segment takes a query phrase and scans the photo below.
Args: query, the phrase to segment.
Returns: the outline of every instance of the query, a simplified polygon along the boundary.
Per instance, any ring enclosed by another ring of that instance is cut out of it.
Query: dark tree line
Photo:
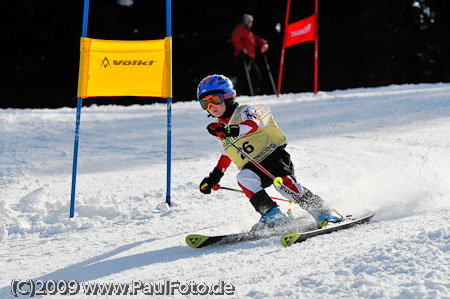
[[[450,2],[445,0],[401,0],[341,1],[319,0],[319,90],[329,90],[408,83],[450,82]],[[83,0],[2,0],[0,6],[4,15],[0,24],[0,33],[2,44],[2,77],[1,108],[14,107],[76,107],[79,53],[83,4]],[[197,83],[207,74],[220,73],[232,77],[235,73],[231,32],[243,13],[253,14],[255,19],[253,31],[269,41],[268,59],[276,82],[278,77],[282,39],[282,32],[275,30],[277,23],[283,29],[287,0],[212,1],[208,0],[182,1],[172,0],[173,48],[173,83],[174,101],[194,100]],[[88,36],[93,38],[135,40],[158,39],[165,37],[165,0],[134,0],[133,6],[121,6],[114,0],[97,0],[90,3]],[[286,49],[282,93],[313,91],[314,56],[314,45],[310,42]],[[294,22],[314,13],[314,0],[304,1],[292,0],[289,22]],[[94,98],[85,100],[85,105],[107,103],[126,104],[161,102],[165,100],[152,98]],[[264,92],[271,93],[271,87],[266,80]],[[266,68],[260,64],[263,73]]]

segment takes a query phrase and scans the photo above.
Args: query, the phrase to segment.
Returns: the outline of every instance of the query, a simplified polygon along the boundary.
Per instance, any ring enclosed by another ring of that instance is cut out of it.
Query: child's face
[[[225,113],[226,107],[225,102],[222,102],[219,107],[213,106],[211,105],[209,110],[208,111],[211,115],[215,117],[219,117],[223,115]]]

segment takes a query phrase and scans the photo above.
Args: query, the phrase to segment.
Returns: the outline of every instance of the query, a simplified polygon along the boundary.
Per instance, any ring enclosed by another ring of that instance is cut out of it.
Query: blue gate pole
[[[171,207],[171,197],[170,193],[171,183],[171,117],[172,113],[171,109],[172,103],[172,97],[168,97],[167,100],[167,175],[166,198],[166,203]],[[171,0],[166,0],[166,37],[171,37],[172,36],[171,4]],[[172,80],[172,78],[169,79]],[[172,84],[169,85],[172,86]]]
[[[82,98],[78,96],[77,101],[77,105],[76,124],[75,128],[74,151],[73,165],[72,176],[72,187],[71,191],[70,214],[70,218],[74,217],[75,203],[76,178],[77,170],[78,151],[79,135],[80,120],[81,114],[82,102]],[[82,37],[86,37],[87,35],[88,20],[89,6],[89,0],[85,0],[84,3],[83,18],[82,33]]]

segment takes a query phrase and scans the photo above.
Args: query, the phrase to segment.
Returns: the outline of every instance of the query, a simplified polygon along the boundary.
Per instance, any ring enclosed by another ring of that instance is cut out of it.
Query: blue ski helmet
[[[228,99],[236,97],[236,92],[230,79],[222,75],[215,74],[205,77],[199,84],[197,90],[197,97],[199,101],[206,96],[212,94],[222,94],[224,99]]]

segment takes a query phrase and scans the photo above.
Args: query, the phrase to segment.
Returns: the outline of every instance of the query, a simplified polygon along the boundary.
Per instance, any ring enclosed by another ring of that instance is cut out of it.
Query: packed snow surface
[[[214,167],[220,154],[217,142],[204,128],[211,120],[195,101],[172,104],[172,154],[171,207],[166,206],[166,105],[158,104],[125,107],[117,106],[83,106],[81,117],[75,218],[69,216],[76,109],[0,109],[0,298],[14,298],[11,290],[14,280],[120,283],[140,282],[155,286],[170,280],[184,286],[226,284],[230,293],[215,297],[256,298],[450,298],[450,84],[421,84],[356,89],[328,92],[261,96],[236,98],[240,104],[269,104],[278,124],[287,135],[289,142],[287,149],[294,163],[298,180],[305,186],[322,197],[343,214],[361,215],[371,210],[377,214],[371,223],[311,239],[287,248],[281,246],[279,236],[256,241],[194,250],[185,244],[185,236],[194,232],[209,235],[247,231],[260,218],[243,194],[224,190],[215,191],[210,196],[198,192],[198,184]],[[231,165],[221,182],[222,186],[238,188],[236,181],[237,168]],[[312,223],[312,218],[298,207],[279,202],[282,211],[292,208],[294,215]],[[81,289],[74,298],[90,297]],[[272,196],[280,196],[272,186],[268,191]],[[28,297],[25,285],[19,297]],[[141,291],[134,298],[146,297]],[[182,297],[177,290],[173,297]]]

